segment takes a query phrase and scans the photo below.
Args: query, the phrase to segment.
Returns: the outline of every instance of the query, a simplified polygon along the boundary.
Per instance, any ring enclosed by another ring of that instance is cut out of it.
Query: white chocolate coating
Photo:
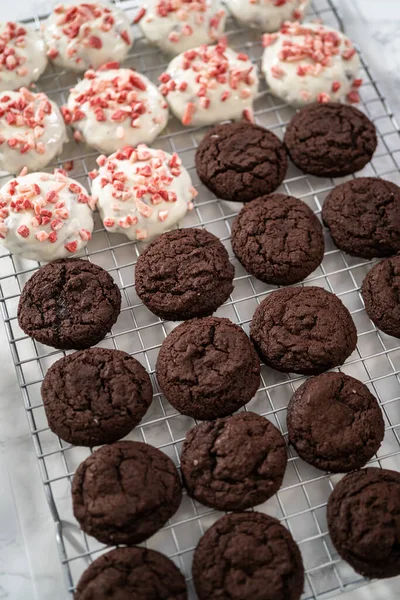
[[[28,85],[32,82],[36,81],[44,71],[47,65],[47,59],[44,41],[39,32],[18,23],[0,21],[0,92],[6,90],[14,90]]]
[[[140,145],[135,149],[128,147],[108,157],[102,156],[98,157],[99,171],[89,175],[93,178],[92,193],[97,202],[98,209],[105,228],[111,232],[123,233],[133,240],[150,241],[162,233],[170,229],[185,216],[186,212],[193,208],[192,200],[198,194],[193,187],[189,173],[182,165],[177,154],[171,155],[162,151],[149,148],[145,145]]]
[[[176,0],[172,2],[168,0],[150,0],[144,3],[137,16],[137,20],[144,35],[150,43],[154,44],[161,48],[164,52],[175,55],[197,46],[215,43],[222,37],[224,31],[226,19],[226,12],[222,7],[220,0]]]
[[[96,2],[89,2],[80,4],[56,6],[53,12],[44,24],[44,35],[48,50],[47,53],[50,59],[58,66],[78,72],[84,71],[90,68],[96,69],[108,62],[120,62],[125,58],[133,42],[133,37],[129,19],[123,11],[111,5],[107,5]]]
[[[68,101],[67,107],[62,109],[66,121],[82,134],[84,140],[91,146],[106,154],[110,154],[126,146],[136,146],[141,143],[149,144],[159,135],[166,125],[168,120],[168,105],[156,87],[146,77],[128,69],[114,69],[112,70],[89,71],[85,73],[85,78],[72,89]]]
[[[19,177],[5,184],[0,190],[0,243],[12,253],[34,261],[45,262],[73,256],[86,246],[91,237],[94,225],[92,212],[93,202],[83,187],[77,182],[67,177],[64,172],[57,170],[52,174],[38,172]]]
[[[8,91],[0,93],[0,170],[4,170],[14,174],[20,172],[25,165],[29,171],[39,170],[47,165],[55,156],[61,152],[63,144],[67,139],[66,130],[63,118],[56,104],[50,100],[45,93],[34,94],[24,87],[17,92]]]
[[[267,83],[272,93],[293,106],[300,106],[315,102],[342,101],[357,102],[359,98],[356,89],[362,82],[356,78],[360,68],[360,60],[350,40],[340,32],[328,27],[317,24],[307,23],[303,25],[296,23],[283,24],[281,31],[276,34],[265,34],[264,39],[265,52],[263,56],[262,67]]]
[[[160,90],[166,97],[171,110],[184,125],[200,126],[213,124],[223,120],[239,120],[243,118],[253,121],[253,101],[258,91],[258,76],[256,68],[245,54],[236,52],[227,47],[226,40],[222,40],[215,46],[202,46],[183,53],[174,58],[169,65],[166,72],[160,76],[161,85]]]
[[[311,0],[278,0],[246,0],[224,0],[233,15],[242,25],[265,32],[274,32],[278,30],[285,21],[298,21],[303,19],[304,13]]]

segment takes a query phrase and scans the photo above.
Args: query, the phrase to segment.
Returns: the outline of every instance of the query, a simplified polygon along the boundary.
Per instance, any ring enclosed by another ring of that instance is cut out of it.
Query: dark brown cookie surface
[[[230,261],[226,249],[217,237],[203,229],[181,229],[162,234],[141,254],[137,262],[135,274],[136,290],[139,297],[150,310],[159,317],[170,320],[181,320],[210,315],[226,301],[233,289],[234,268]]]
[[[196,153],[196,166],[198,174],[203,183],[220,198],[233,201],[246,202],[258,197],[272,192],[279,187],[285,176],[288,164],[285,147],[275,134],[257,125],[243,122],[217,125],[204,137]]]
[[[203,504],[224,511],[243,510],[263,503],[277,492],[282,483],[287,461],[287,454],[284,438],[276,427],[268,420],[256,414],[248,412],[242,412],[227,418],[202,423],[187,433],[181,456],[181,471],[185,485],[190,495]]]
[[[59,260],[42,267],[27,282],[22,292],[18,308],[18,319],[20,327],[25,333],[39,342],[60,349],[83,349],[95,345],[102,340],[111,329],[118,318],[121,306],[121,294],[111,276],[99,266],[84,260]]]
[[[400,575],[400,473],[385,469],[367,468],[346,475],[336,486],[328,501],[327,513],[329,532],[333,543],[339,553],[358,573],[371,578],[385,578]]]
[[[365,278],[361,287],[361,291],[367,313],[370,318],[378,328],[387,334],[395,337],[400,338],[400,256],[395,256],[380,262],[371,269]]]
[[[141,364],[127,353],[121,351],[101,348],[92,348],[71,354],[57,361],[48,371],[43,382],[41,391],[47,419],[51,430],[65,441],[72,444],[92,447],[116,441],[126,435],[140,422],[152,402],[152,387],[149,375]]]
[[[324,204],[322,212],[323,221],[330,230],[331,236],[338,247],[351,255],[364,258],[383,257],[390,256],[400,251],[400,188],[391,182],[376,178],[358,178],[347,182],[335,188],[329,195]]]
[[[304,579],[304,569],[300,552],[289,531],[274,518],[257,512],[246,512],[229,514],[218,521],[209,529],[201,539],[194,553],[192,572],[196,591],[200,600],[267,600],[299,600],[303,591]]]
[[[159,552],[144,548],[135,547],[131,548],[118,548],[101,556],[91,564],[81,577],[74,598],[76,600],[109,600],[113,598],[117,600],[187,600],[187,595],[185,579],[173,562]]]
[[[284,140],[290,156],[295,165],[306,173],[324,177],[339,177],[354,173],[362,169],[371,159],[377,147],[377,139],[375,127],[371,121],[360,111],[352,106],[329,102],[322,104],[312,104],[301,109],[293,118],[287,128]]]
[[[169,334],[163,343],[159,353],[156,369],[159,384],[164,394],[171,404],[181,413],[202,420],[213,419],[231,414],[250,401],[258,389],[260,380],[260,363],[254,348],[249,339],[242,329],[227,319],[210,317],[202,319],[195,319],[180,325]]]
[[[172,461],[163,453],[150,445],[138,442],[121,441],[103,447],[96,451],[81,464],[75,474],[72,485],[72,494],[74,514],[83,531],[105,544],[125,544],[130,545],[142,542],[158,531],[177,510],[180,504],[182,493],[178,473]]]
[[[338,297],[322,288],[309,286],[280,289],[268,295],[256,310],[251,325],[250,336],[260,356],[265,363],[279,371],[299,373],[307,375],[318,374],[344,363],[357,346],[357,332],[350,314]]]
[[[376,399],[363,383],[342,373],[326,373],[310,379],[300,386],[293,396],[288,406],[287,421],[290,443],[294,446],[300,457],[310,464],[320,469],[333,472],[348,472],[360,468],[366,464],[378,450],[384,437],[384,423],[382,412]]]
[[[324,242],[321,224],[310,208],[303,202],[293,197],[280,194],[273,194],[256,199],[245,205],[233,222],[231,235],[232,247],[238,259],[248,272],[264,282],[279,285],[288,285],[296,283],[304,279],[314,271],[322,261],[324,254]]]

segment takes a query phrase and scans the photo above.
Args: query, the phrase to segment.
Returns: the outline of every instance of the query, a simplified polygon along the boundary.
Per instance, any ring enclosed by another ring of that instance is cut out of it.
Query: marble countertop
[[[0,600],[63,600],[66,596],[65,585],[56,547],[54,525],[50,515],[19,389],[5,336],[4,325],[0,322],[0,362],[2,369],[0,399],[0,479],[1,483],[0,506]],[[396,0],[336,0],[343,14],[346,31],[360,46],[381,86],[394,113],[400,122],[400,38],[398,34],[400,27],[400,2]],[[23,0],[7,3],[3,0],[1,10],[1,20],[26,18],[32,16],[33,12],[44,14],[57,2],[50,0]],[[400,596],[400,578],[388,582],[375,584],[341,596],[339,600],[388,600]]]

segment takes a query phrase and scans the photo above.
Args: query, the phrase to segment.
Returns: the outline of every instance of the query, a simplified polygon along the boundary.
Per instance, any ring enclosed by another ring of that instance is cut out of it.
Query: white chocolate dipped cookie
[[[171,110],[183,125],[203,126],[213,124],[225,120],[238,120],[243,119],[253,122],[253,101],[258,91],[258,76],[256,68],[246,54],[237,52],[227,47],[227,42],[224,38],[214,46],[203,46],[184,52],[173,59],[165,72],[160,77],[161,84],[160,91],[167,99]]]
[[[342,33],[324,25],[307,23],[302,25],[295,22],[284,24],[279,33],[265,34],[263,40],[265,49],[262,64],[262,69],[271,92],[289,104],[295,106],[301,106],[312,102],[346,101],[354,103],[360,101],[357,89],[363,82],[356,77],[360,69],[360,60],[352,42]]]
[[[0,21],[0,92],[6,90],[14,90],[29,84],[37,80],[47,67],[47,59],[44,41],[40,33],[30,28],[15,22],[6,22]]]
[[[71,91],[67,106],[62,108],[65,121],[78,131],[87,144],[106,154],[111,153],[126,146],[136,146],[141,143],[149,144],[158,136],[167,124],[169,112],[167,103],[156,87],[146,77],[128,69],[111,69],[113,70],[86,71],[84,78]]]
[[[6,184],[0,189],[0,243],[14,254],[40,262],[47,262],[73,256],[86,246],[91,237],[94,225],[92,211],[94,204],[84,188],[77,182],[67,177],[65,171],[57,170],[52,174],[39,172],[17,177]]]
[[[92,181],[92,193],[97,202],[98,209],[105,228],[110,232],[126,234],[131,240],[150,241],[162,233],[170,229],[184,217],[187,211],[193,208],[192,200],[198,195],[192,184],[190,176],[177,154],[171,155],[160,150],[152,149],[142,144],[135,149],[127,147],[108,157],[102,156],[98,157],[99,170],[91,173]]]
[[[53,158],[61,152],[63,144],[67,139],[66,130],[63,118],[57,105],[53,102],[43,93],[34,94],[26,88],[22,88],[17,92],[9,91],[0,93],[0,170],[4,170],[14,174],[20,172],[25,165],[29,171],[37,171],[49,164]]]
[[[133,42],[133,37],[128,17],[124,12],[114,6],[102,4],[97,2],[90,2],[71,5],[60,4],[55,7],[53,12],[44,24],[43,32],[48,49],[47,53],[50,59],[58,66],[78,72],[84,71],[90,68],[96,69],[108,62],[113,61],[119,62],[125,58]]]
[[[224,32],[226,17],[226,12],[222,7],[220,0],[151,0],[145,2],[133,22],[139,23],[141,30],[149,42],[161,48],[164,52],[175,55],[197,46],[215,43],[221,38]]]
[[[237,21],[243,25],[252,28],[257,29],[263,32],[276,32],[285,21],[302,21],[305,11],[311,0],[225,0],[226,4]]]

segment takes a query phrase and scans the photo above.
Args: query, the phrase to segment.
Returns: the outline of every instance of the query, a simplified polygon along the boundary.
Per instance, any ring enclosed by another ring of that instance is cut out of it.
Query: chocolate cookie
[[[143,418],[152,401],[152,387],[149,375],[141,364],[127,353],[121,351],[101,348],[92,348],[71,354],[61,359],[51,366],[44,379],[41,391],[45,410],[50,429],[62,439],[72,444],[91,447],[114,442],[128,434]]]
[[[119,315],[121,307],[121,293],[110,275],[98,265],[82,260],[70,260],[66,259],[47,264],[34,273],[24,287],[20,299],[18,309],[18,319],[21,329],[28,335],[39,342],[60,349],[83,349],[95,345],[102,340],[111,329]]]
[[[369,271],[362,284],[361,291],[367,313],[369,317],[377,327],[385,333],[395,337],[400,338],[400,256],[394,256],[378,263]]]
[[[80,579],[73,600],[187,600],[187,591],[184,577],[172,561],[157,551],[137,547],[125,548],[116,549],[102,555],[89,566]]]
[[[349,312],[337,296],[319,287],[292,287],[278,290],[268,295],[256,310],[251,325],[250,336],[262,360],[268,365],[279,371],[299,373],[307,375],[318,374],[344,363],[357,346],[357,331]]]
[[[192,572],[196,591],[200,600],[220,600],[224,599],[247,600],[263,600],[267,598],[275,600],[299,600],[302,594],[304,582],[304,569],[299,549],[288,530],[280,524],[277,519],[257,512],[232,513],[217,521],[202,537],[194,553]]]
[[[172,461],[163,453],[150,445],[139,442],[121,441],[100,448],[85,460],[78,468],[73,479],[72,488],[73,512],[83,531],[105,544],[125,544],[130,545],[142,542],[158,531],[177,510],[180,504],[182,493],[178,473]]]
[[[231,240],[234,253],[248,272],[264,282],[279,285],[288,285],[296,283],[304,279],[314,271],[322,262],[324,254],[324,243],[322,227],[317,218],[309,207],[303,202],[293,197],[280,194],[274,194],[256,199],[244,206],[234,221],[232,227]]]
[[[185,487],[193,498],[206,505],[222,511],[243,510],[263,503],[276,493],[281,486],[287,462],[287,454],[284,438],[276,427],[267,419],[251,412],[242,412],[233,416],[215,421],[202,423],[187,433],[181,456],[181,470]]]
[[[328,501],[327,514],[329,532],[337,551],[358,573],[371,578],[386,578],[400,575],[400,473],[390,470],[375,468],[367,468],[346,475],[336,486]]]
[[[254,348],[247,336],[241,328],[224,318],[209,317],[202,319],[195,319],[180,325],[169,334],[162,344],[157,361],[156,371],[159,384],[168,401],[181,413],[202,420],[213,419],[226,416],[234,412],[251,400],[259,387],[260,379],[260,363]]]
[[[150,311],[164,319],[175,321],[210,315],[228,299],[233,289],[234,268],[230,261],[226,249],[217,237],[203,229],[181,229],[162,234],[141,254],[137,262],[135,276],[137,294]]]
[[[390,256],[400,251],[400,188],[391,182],[376,178],[358,178],[349,181],[335,188],[329,195],[325,201],[322,212],[323,221],[329,229],[336,246],[351,255],[364,258],[383,257]]]
[[[288,164],[285,147],[276,135],[260,126],[244,122],[236,122],[227,124],[218,125],[209,131],[200,144],[196,154],[196,166],[198,174],[203,183],[218,197],[231,201],[246,202],[272,192],[278,188],[285,176]]]
[[[360,171],[371,159],[377,147],[377,138],[375,126],[362,112],[352,106],[331,102],[320,104],[312,104],[301,109],[292,119],[287,128],[284,140],[291,159],[299,169],[306,173],[324,177],[340,177]]]
[[[290,442],[303,460],[320,469],[333,472],[348,472],[360,468],[366,464],[378,450],[384,437],[384,421],[378,402],[363,383],[342,373],[324,373],[308,380],[300,386],[293,396],[288,406],[287,421]]]

